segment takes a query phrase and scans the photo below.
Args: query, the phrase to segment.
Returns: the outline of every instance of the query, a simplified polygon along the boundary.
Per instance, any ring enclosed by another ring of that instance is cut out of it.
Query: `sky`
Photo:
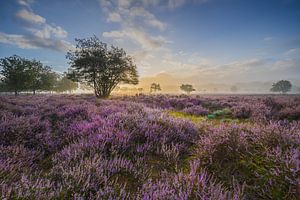
[[[0,57],[7,57],[15,54],[28,58],[37,59],[59,72],[67,71],[68,61],[65,56],[67,52],[75,48],[75,38],[86,38],[95,35],[103,42],[124,48],[134,59],[141,77],[154,76],[161,73],[187,78],[219,83],[257,81],[267,81],[284,79],[293,80],[300,80],[300,0],[62,0],[0,0]]]

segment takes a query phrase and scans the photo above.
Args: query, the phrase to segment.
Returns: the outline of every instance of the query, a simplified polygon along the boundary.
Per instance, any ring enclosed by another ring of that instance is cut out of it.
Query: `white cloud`
[[[102,33],[102,37],[111,38],[115,42],[125,42],[130,43],[135,46],[140,50],[146,50],[158,48],[171,41],[169,41],[160,35],[154,35],[150,34],[149,28],[151,28],[162,31],[166,29],[166,24],[159,20],[154,14],[147,10],[142,6],[145,4],[150,5],[154,5],[159,2],[149,1],[151,0],[143,1],[121,0],[100,0],[100,4],[102,8],[106,13],[108,22],[115,22],[120,24],[121,28],[118,30],[107,31]]]
[[[16,13],[16,17],[26,22],[34,24],[44,24],[46,21],[46,19],[39,15],[35,14],[32,12],[25,9],[23,9],[21,10]]]
[[[300,57],[300,49],[296,48],[291,48],[293,49],[290,49],[283,54],[290,57],[292,57],[296,56]]]
[[[113,13],[109,13],[108,18],[107,20],[111,22],[121,22],[122,20],[120,14],[115,12],[111,12]]]
[[[180,7],[188,3],[202,4],[207,2],[210,0],[170,0],[166,1],[167,3],[167,7],[170,9],[175,9]]]
[[[70,50],[74,49],[74,46],[66,41],[48,38],[43,38],[32,36],[21,35],[13,34],[8,34],[0,32],[0,43],[10,44],[18,46],[20,48],[27,49],[31,49],[42,48],[49,49],[57,51],[66,52]]]
[[[168,27],[166,23],[162,21],[154,14],[153,10],[162,10],[167,9],[166,13],[170,7],[176,8],[190,2],[196,3],[199,2],[204,2],[207,0],[174,1],[168,0],[164,1],[154,0],[140,0],[142,1],[134,0],[100,0],[100,4],[106,15],[108,22],[115,22],[120,24],[120,29],[106,31],[102,33],[103,37],[112,39],[113,42],[120,44],[132,53],[138,66],[142,71],[142,73],[148,73],[153,74],[162,70],[169,71],[183,70],[186,72],[191,69],[195,69],[206,64],[211,63],[208,59],[202,58],[198,58],[195,54],[191,56],[187,54],[178,56],[173,53],[170,49],[166,47],[166,44],[173,43],[165,37],[162,36]],[[165,68],[161,69],[162,65]]]
[[[28,22],[24,26],[25,30],[26,30],[30,33],[22,35],[16,34],[9,34],[0,32],[0,43],[15,45],[20,48],[27,49],[33,49],[40,48],[49,49],[57,51],[65,52],[74,48],[74,46],[65,40],[61,40],[61,38],[66,38],[68,34],[66,30],[64,30],[61,26],[57,26],[53,24],[48,24],[45,18],[41,16],[34,13],[29,5],[34,2],[31,0],[18,0],[17,3],[25,8],[22,9],[16,13],[16,17],[24,22]]]
[[[160,36],[154,37],[155,36],[150,36],[146,33],[142,31],[136,29],[132,29],[128,28],[130,29],[125,29],[120,31],[114,30],[116,31],[104,32],[103,31],[103,36],[108,38],[119,39],[126,38],[131,40],[136,44],[138,44],[141,48],[146,49],[151,49],[161,47],[163,44],[171,42]]]
[[[106,12],[107,16],[107,21],[110,22],[118,22],[122,25],[126,27],[130,27],[132,28],[136,26],[146,27],[150,27],[155,28],[159,30],[165,30],[166,26],[166,24],[161,21],[153,14],[144,8],[143,3],[144,5],[143,1],[139,1],[119,0],[100,0],[100,4],[103,10]],[[150,4],[150,1],[147,2]]]
[[[17,2],[18,4],[26,7],[30,7],[30,3],[31,4],[35,1],[33,0],[17,0]]]
[[[28,30],[36,36],[41,38],[45,38],[47,39],[51,37],[52,36],[59,38],[63,38],[67,37],[68,33],[62,27],[58,26],[52,26],[47,24],[46,23],[44,27],[40,29],[32,28],[27,28],[27,30]]]
[[[184,0],[169,0],[168,3],[168,7],[172,9],[182,6],[186,1]]]
[[[24,37],[26,36],[14,34],[7,34],[0,32],[0,42],[3,43],[9,44],[16,45],[21,48],[25,49],[36,48]]]

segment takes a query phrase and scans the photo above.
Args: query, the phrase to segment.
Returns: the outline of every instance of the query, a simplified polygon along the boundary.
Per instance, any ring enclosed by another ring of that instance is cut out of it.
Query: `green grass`
[[[212,112],[214,113],[209,114],[206,116],[200,116],[188,114],[184,113],[185,112],[171,110],[166,112],[171,116],[177,118],[189,120],[195,123],[206,121],[212,121],[218,123],[218,122],[237,123],[241,123],[242,121],[238,119],[232,119],[231,116],[231,111],[228,109],[222,109],[224,110],[219,110]]]
[[[168,111],[167,113],[171,116],[177,118],[185,119],[193,121],[195,123],[202,121],[206,121],[207,119],[207,117],[205,116],[199,116],[187,114],[179,111]]]

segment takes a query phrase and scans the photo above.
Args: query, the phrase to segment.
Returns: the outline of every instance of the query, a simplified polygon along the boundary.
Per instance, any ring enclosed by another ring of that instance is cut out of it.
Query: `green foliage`
[[[21,91],[31,91],[35,94],[36,91],[41,90],[48,91],[52,90],[55,84],[57,78],[57,74],[51,71],[51,68],[47,66],[43,66],[41,62],[34,60],[30,60],[20,57],[16,55],[12,55],[14,56],[0,59],[0,63],[1,69],[0,73],[3,77],[1,83],[1,91],[13,92],[17,95]]]
[[[187,94],[191,94],[189,93],[195,91],[195,90],[192,85],[188,84],[182,84],[180,87],[180,89],[187,93]]]
[[[226,121],[226,120],[231,118],[232,117],[231,114],[232,113],[230,109],[227,108],[223,108],[225,109],[217,110],[207,116],[208,119],[221,119],[222,121]]]
[[[95,36],[90,38],[84,39],[77,39],[75,40],[77,43],[75,51],[68,52],[67,57],[70,61],[71,66],[69,70],[68,77],[75,81],[88,84],[93,87],[96,97],[108,97],[113,89],[120,83],[133,84],[138,84],[138,76],[136,66],[133,62],[132,58],[126,54],[126,52],[121,48],[113,46],[109,49],[106,44],[102,42]]]
[[[40,61],[32,60],[33,61],[27,60],[28,64],[28,70],[27,89],[31,90],[34,94],[38,90],[51,91],[53,90],[57,80],[58,76],[55,72],[52,72],[50,67],[48,66],[43,66],[43,65]]]
[[[284,94],[290,91],[292,87],[292,83],[291,85],[290,81],[285,80],[281,80],[273,84],[271,89],[270,90],[270,91],[275,92],[280,92]]]
[[[47,70],[46,70],[42,73],[41,74],[41,79],[40,88],[39,88],[40,90],[51,91],[55,90],[55,87],[57,83],[57,81],[59,77],[59,75],[57,73],[53,72],[49,69]]]
[[[26,83],[28,79],[28,73],[27,68],[28,70],[28,64],[27,60],[16,55],[13,55],[13,56],[5,58],[0,59],[0,65],[1,69],[0,73],[3,77],[2,79],[3,87],[4,87],[6,91],[13,91],[16,95],[21,91],[25,89],[27,84]]]

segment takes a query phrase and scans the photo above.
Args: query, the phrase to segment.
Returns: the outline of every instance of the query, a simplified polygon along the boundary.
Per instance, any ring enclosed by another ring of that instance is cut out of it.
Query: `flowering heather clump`
[[[208,109],[204,108],[201,106],[191,106],[193,107],[188,107],[182,110],[182,112],[193,115],[199,115],[197,116],[206,115],[209,113]]]
[[[282,97],[248,96],[170,96],[166,95],[114,97],[103,101],[88,95],[77,96],[73,95],[36,95],[38,96],[0,97],[0,199],[297,199],[300,194],[299,189],[300,184],[299,173],[300,136],[299,111],[300,102],[297,96]],[[183,113],[184,116],[198,115],[201,120],[192,120],[171,115],[171,112]],[[211,115],[217,116],[209,119]]]

